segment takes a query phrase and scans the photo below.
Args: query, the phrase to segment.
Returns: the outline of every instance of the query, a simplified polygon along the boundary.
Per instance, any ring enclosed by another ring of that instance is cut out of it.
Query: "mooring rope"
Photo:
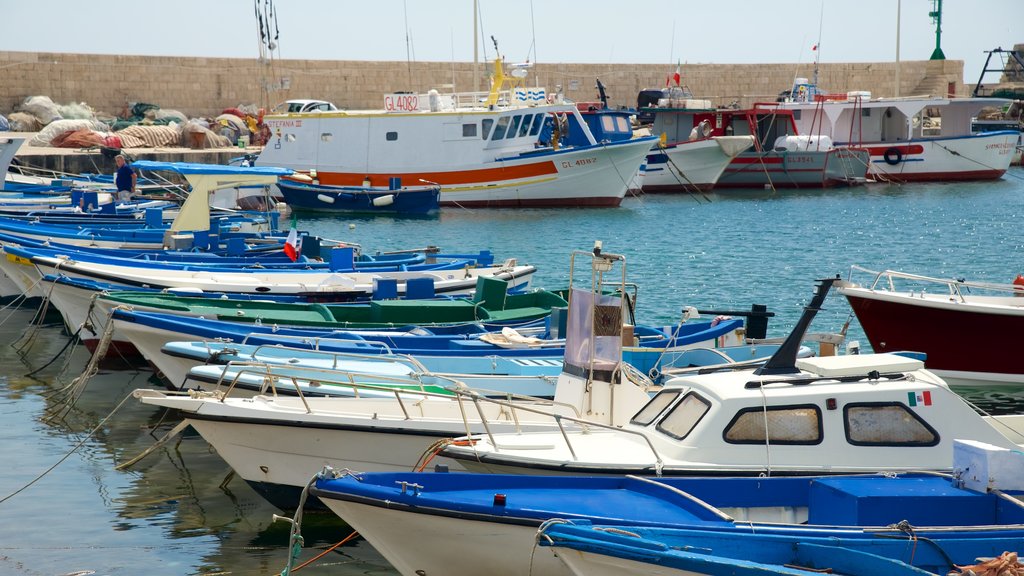
[[[92,438],[127,401],[133,395],[130,393],[121,400],[113,410],[105,417],[83,438],[67,453],[51,466],[25,485],[0,499],[1,504],[30,487],[40,480],[66,460]]]

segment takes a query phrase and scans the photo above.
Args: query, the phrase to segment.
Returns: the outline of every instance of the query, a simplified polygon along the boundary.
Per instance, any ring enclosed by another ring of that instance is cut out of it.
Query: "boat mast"
[[[900,96],[900,86],[901,82],[900,75],[900,29],[901,7],[901,0],[897,0],[896,36],[896,47],[895,70],[895,84],[894,97],[899,98]]]
[[[479,88],[480,75],[479,66],[479,56],[478,52],[479,48],[478,27],[478,0],[473,0],[473,45],[474,65],[473,69],[474,83],[474,93],[479,93]]]
[[[819,30],[818,41],[814,48],[815,54],[815,59],[813,73],[813,85],[816,91],[817,90],[819,78],[819,67],[821,48],[821,43],[823,20],[824,1],[823,0],[820,6],[819,23]]]

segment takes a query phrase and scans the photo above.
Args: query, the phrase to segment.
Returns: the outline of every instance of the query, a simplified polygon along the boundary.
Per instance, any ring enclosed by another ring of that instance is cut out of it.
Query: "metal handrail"
[[[878,284],[884,282],[888,287],[888,291],[892,292],[896,291],[894,279],[898,278],[912,281],[945,285],[949,291],[950,295],[956,297],[962,302],[967,301],[961,290],[962,287],[1019,294],[1020,290],[1012,284],[1006,284],[970,281],[958,279],[938,278],[891,270],[876,271],[857,265],[851,265],[848,281],[853,284],[853,275],[855,271],[866,273],[875,276],[867,289],[874,291],[878,289]]]
[[[518,432],[522,429],[516,411],[524,410],[546,415],[551,415],[543,411],[537,411],[522,404],[527,403],[568,409],[583,421],[578,407],[568,403],[505,392],[468,388],[463,382],[453,378],[430,374],[452,382],[452,386],[445,388],[447,393],[432,392],[424,389],[428,385],[419,380],[388,376],[376,376],[382,383],[356,382],[357,377],[367,374],[338,371],[339,380],[327,380],[318,377],[317,382],[352,388],[357,398],[360,390],[394,393],[407,419],[412,419],[401,396],[405,394],[450,400],[456,399],[461,403],[465,398],[474,402],[486,429],[488,420],[480,407],[480,403],[494,404],[507,408]],[[221,403],[229,396],[243,375],[255,374],[266,379],[265,386],[269,387],[274,396],[278,395],[274,379],[290,379],[297,395],[303,398],[303,403],[309,413],[314,413],[306,401],[294,375],[273,373],[273,366],[262,363],[240,362],[228,362],[217,381],[217,392]],[[420,390],[396,389],[384,383],[389,381],[396,383],[414,383],[420,386]],[[486,397],[486,393],[503,394],[505,399]],[[323,369],[307,368],[309,372],[323,373]],[[288,366],[289,370],[302,370],[302,367]],[[468,418],[463,411],[463,417],[468,429]],[[230,368],[238,368],[229,378]],[[230,379],[230,384],[223,384],[226,379]],[[442,387],[439,383],[431,386]]]

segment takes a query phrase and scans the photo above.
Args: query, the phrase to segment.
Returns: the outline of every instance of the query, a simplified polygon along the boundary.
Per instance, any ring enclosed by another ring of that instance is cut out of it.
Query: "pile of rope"
[[[987,560],[974,565],[964,566],[956,566],[956,570],[948,572],[948,576],[1024,576],[1024,564],[1019,563],[1017,552],[1005,552],[998,557]]]

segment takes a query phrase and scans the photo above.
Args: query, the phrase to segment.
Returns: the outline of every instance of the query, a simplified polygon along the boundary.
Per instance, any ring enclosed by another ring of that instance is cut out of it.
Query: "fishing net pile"
[[[1024,576],[1024,565],[1018,561],[1018,554],[1015,552],[1005,552],[998,557],[982,561],[974,565],[966,566],[957,566],[956,570],[949,572],[949,576]]]
[[[39,132],[28,144],[43,147],[86,148],[100,147],[115,148],[156,148],[165,147],[218,148],[229,147],[239,144],[264,144],[270,135],[263,123],[264,111],[250,104],[225,109],[215,118],[190,118],[181,111],[163,108],[158,104],[142,102],[130,103],[116,116],[96,111],[85,102],[58,104],[45,95],[27,96],[8,117],[0,116],[0,131]]]

